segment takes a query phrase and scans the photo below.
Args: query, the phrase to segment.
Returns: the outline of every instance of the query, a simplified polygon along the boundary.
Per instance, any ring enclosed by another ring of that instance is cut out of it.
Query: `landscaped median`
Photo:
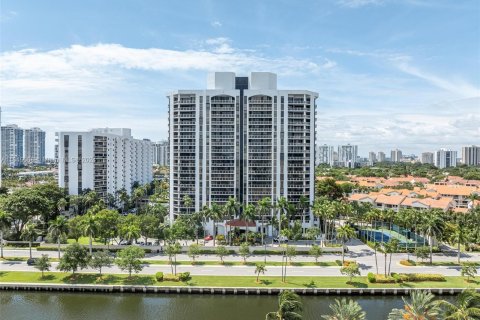
[[[480,266],[480,261],[467,261],[459,263],[455,261],[436,261],[431,264],[428,262],[419,262],[411,260],[401,260],[398,264],[405,266],[445,266],[449,267],[467,265],[471,265]]]
[[[262,276],[259,282],[256,282],[256,276],[191,276],[189,280],[184,282],[172,281],[157,281],[154,275],[138,275],[130,277],[125,274],[105,274],[101,276],[94,273],[81,273],[75,274],[59,272],[45,272],[43,279],[40,272],[30,272],[0,271],[0,283],[23,283],[54,284],[87,284],[110,285],[136,285],[197,287],[233,287],[276,288],[376,288],[396,288],[400,289],[407,288],[480,288],[480,281],[474,281],[467,282],[461,277],[445,277],[445,281],[439,282],[431,281],[413,282],[391,283],[369,283],[366,277],[356,277],[352,283],[347,284],[349,277],[314,277],[288,276],[285,283],[281,282],[281,277]]]

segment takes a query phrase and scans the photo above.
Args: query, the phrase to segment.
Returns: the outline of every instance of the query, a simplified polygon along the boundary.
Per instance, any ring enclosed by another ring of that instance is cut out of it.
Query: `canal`
[[[276,310],[277,297],[271,296],[196,295],[114,294],[79,293],[7,291],[0,291],[0,320],[65,320],[107,319],[124,320],[149,319],[188,320],[192,319],[201,320],[214,319],[243,320],[264,319],[267,312]],[[367,320],[385,320],[391,309],[402,307],[403,303],[400,296],[352,296],[363,308],[367,313]],[[304,310],[303,315],[305,320],[314,319],[320,319],[320,315],[329,313],[329,304],[333,302],[336,296],[303,296]]]

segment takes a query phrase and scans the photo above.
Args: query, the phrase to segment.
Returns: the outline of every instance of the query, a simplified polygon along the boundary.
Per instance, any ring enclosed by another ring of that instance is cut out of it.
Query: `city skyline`
[[[65,130],[81,130],[98,127],[131,127],[138,135],[155,141],[167,138],[167,93],[176,88],[202,88],[207,72],[223,70],[245,75],[255,70],[276,72],[279,76],[279,88],[302,88],[319,92],[318,109],[318,144],[361,144],[367,152],[374,147],[384,151],[397,147],[408,153],[419,153],[441,147],[452,148],[479,143],[480,137],[478,108],[480,104],[480,75],[478,20],[478,5],[474,0],[457,3],[445,1],[332,0],[299,4],[246,3],[241,5],[212,2],[172,4],[167,8],[149,0],[141,3],[130,1],[114,6],[112,1],[71,3],[53,1],[48,3],[23,3],[15,1],[3,1],[0,23],[3,30],[0,62],[2,67],[0,103],[4,109],[4,123],[15,123],[22,127],[42,126],[47,132],[47,157],[53,157],[53,132]],[[301,16],[302,24],[283,23]],[[463,19],[449,19],[460,15]]]

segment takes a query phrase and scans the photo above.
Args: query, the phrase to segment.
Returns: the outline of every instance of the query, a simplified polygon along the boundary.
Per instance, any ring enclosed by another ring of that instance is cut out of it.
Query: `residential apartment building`
[[[431,152],[423,152],[421,155],[421,163],[424,164],[434,164],[434,154]]]
[[[315,100],[319,94],[305,90],[278,90],[276,74],[265,72],[252,72],[249,77],[237,77],[233,72],[216,72],[208,75],[207,90],[178,90],[169,94],[170,191],[170,217],[172,221],[179,215],[189,212],[199,211],[204,205],[215,203],[222,205],[231,197],[244,204],[255,204],[264,197],[270,197],[274,202],[283,195],[292,203],[297,203],[301,196],[306,196],[312,204],[314,193],[315,136]],[[192,200],[192,206],[187,208],[183,200],[187,194]],[[314,220],[309,212],[303,220],[306,225]],[[219,227],[220,234],[224,225],[220,222]],[[209,231],[213,230],[213,223],[208,226]]]
[[[67,189],[69,194],[76,195],[87,189],[95,190],[104,200],[108,194],[114,194],[119,190],[124,189],[130,194],[133,183],[145,184],[152,181],[152,158],[152,143],[148,140],[140,140],[132,138],[130,129],[122,128],[99,128],[84,132],[57,132],[58,154],[58,179],[59,186]]]
[[[168,141],[162,141],[154,143],[153,148],[153,163],[160,166],[169,166],[169,145]]]
[[[402,152],[401,150],[397,149],[391,151],[391,162],[401,162],[403,157]]]
[[[445,149],[441,149],[435,152],[434,165],[439,168],[441,169],[449,167],[455,167],[457,164],[457,151],[454,151]]]
[[[35,127],[30,129],[25,129],[24,134],[24,156],[25,154],[24,163],[27,165],[45,165],[45,132],[39,128]]]
[[[385,162],[386,160],[386,156],[384,152],[378,152],[377,157],[378,162]]]
[[[24,152],[24,141],[23,137],[24,135],[24,131],[16,125],[12,124],[12,125],[1,126],[1,143],[2,163],[12,168],[17,167],[23,166]]]
[[[329,164],[330,166],[334,166],[335,164],[334,146],[330,146],[325,144],[326,145],[320,146],[318,147],[317,158],[317,164]]]
[[[342,145],[338,146],[338,151],[339,165],[342,166],[350,168],[354,168],[356,166],[358,155],[358,147],[359,146],[347,144],[349,145]]]
[[[468,146],[462,147],[462,163],[469,166],[476,166],[480,165],[480,146],[471,145],[473,146]]]

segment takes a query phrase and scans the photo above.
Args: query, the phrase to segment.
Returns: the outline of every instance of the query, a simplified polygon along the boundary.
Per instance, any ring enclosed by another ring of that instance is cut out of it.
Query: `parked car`
[[[31,266],[34,265],[35,265],[36,261],[37,263],[38,258],[29,258],[27,261],[27,265]]]
[[[273,239],[274,243],[288,243],[288,238],[284,236],[279,236],[281,237],[276,237]]]
[[[213,236],[211,235],[209,235],[205,237],[204,240],[207,241],[213,240]]]

